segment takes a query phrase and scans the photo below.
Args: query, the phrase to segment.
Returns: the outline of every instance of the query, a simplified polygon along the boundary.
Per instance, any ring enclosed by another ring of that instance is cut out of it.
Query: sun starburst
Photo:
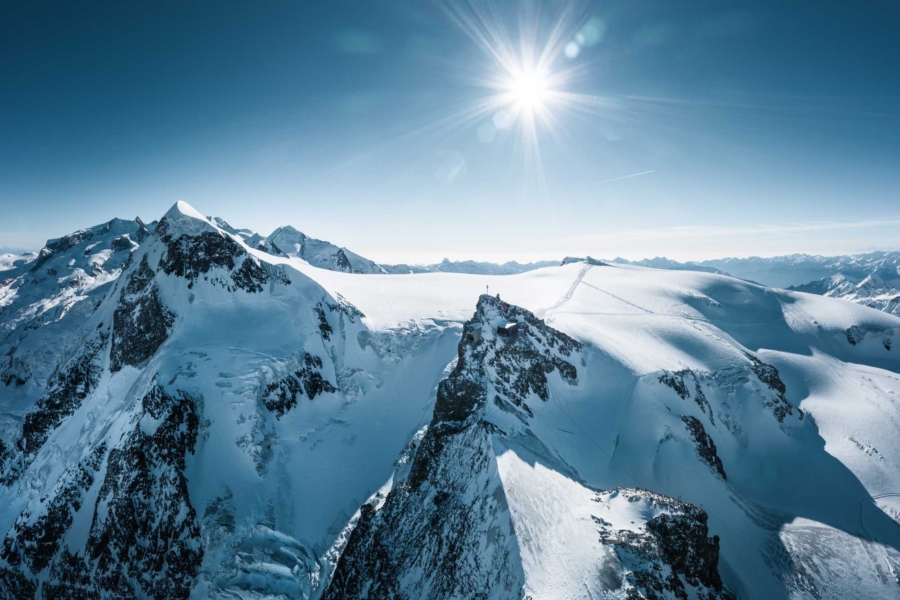
[[[486,59],[484,72],[476,77],[474,82],[486,91],[481,101],[467,112],[466,123],[487,119],[482,127],[516,132],[515,154],[523,159],[527,187],[545,191],[546,179],[541,158],[540,140],[543,135],[559,137],[561,126],[560,118],[566,111],[579,110],[596,115],[604,100],[593,96],[577,93],[573,88],[585,74],[585,69],[574,67],[572,59],[579,53],[572,48],[585,25],[587,5],[576,1],[544,11],[539,3],[524,4],[511,13],[508,4],[499,4],[490,0],[444,3],[446,13],[475,44]],[[494,132],[479,129],[479,139],[495,140]]]

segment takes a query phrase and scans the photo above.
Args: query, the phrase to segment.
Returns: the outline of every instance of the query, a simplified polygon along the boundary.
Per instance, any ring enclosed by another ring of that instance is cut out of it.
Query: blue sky
[[[428,262],[441,259],[530,260],[584,254],[638,258],[659,255],[687,259],[805,252],[830,254],[900,248],[900,10],[894,2],[654,1],[453,3],[433,1],[336,1],[322,2],[95,3],[87,8],[61,2],[5,2],[0,23],[0,246],[39,248],[44,240],[116,217],[157,219],[177,200],[265,234],[284,223],[383,262]],[[513,54],[530,45],[542,49],[553,31],[560,33],[547,66],[556,93],[579,96],[578,108],[546,100],[541,110],[553,123],[539,123],[534,138],[523,142],[517,124],[491,131],[499,105],[474,118],[461,118],[492,96],[509,76],[470,28],[496,33]],[[520,43],[520,31],[534,31],[533,41]]]

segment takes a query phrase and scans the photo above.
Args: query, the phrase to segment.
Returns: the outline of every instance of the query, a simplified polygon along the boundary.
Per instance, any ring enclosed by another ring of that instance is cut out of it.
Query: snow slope
[[[827,257],[802,254],[768,258],[753,257],[744,259],[731,258],[683,263],[662,258],[634,262],[616,258],[616,263],[637,265],[670,270],[690,270],[722,273],[770,286],[844,299],[893,314],[900,314],[900,252],[874,252],[868,254]]]
[[[752,279],[768,285],[777,285],[791,289],[847,300],[893,314],[900,314],[900,252],[875,252],[866,254],[829,257],[798,255],[765,259],[750,259],[721,261],[721,267],[737,276]],[[719,264],[714,261],[707,261],[703,264]]]
[[[23,254],[12,254],[8,253],[0,254],[0,275],[3,279],[7,279],[16,277],[25,271],[33,261],[37,259],[37,254],[33,252]]]
[[[896,597],[898,533],[896,504],[898,447],[897,358],[882,342],[895,336],[900,322],[893,317],[845,302],[774,290],[715,275],[650,270],[633,267],[568,266],[543,274],[574,282],[551,304],[551,293],[529,305],[551,325],[585,343],[587,355],[576,386],[552,386],[549,401],[532,400],[526,432],[512,433],[507,420],[489,404],[481,419],[499,424],[501,451],[494,449],[501,481],[505,464],[511,465],[510,476],[529,489],[523,502],[536,508],[552,501],[541,498],[554,490],[542,482],[548,469],[586,489],[645,488],[704,507],[710,513],[709,529],[721,538],[721,570],[726,587],[741,597],[841,597],[864,590],[863,597]],[[602,556],[573,573],[573,562],[565,561],[564,572],[542,572],[556,558],[553,549],[573,540],[560,523],[561,506],[549,520],[526,508],[512,518],[517,532],[538,530],[549,541],[526,568],[525,589],[536,597],[554,597],[560,590],[553,582],[590,579]],[[528,284],[518,278],[501,296],[514,302]],[[379,313],[374,301],[368,308],[370,318],[392,320],[392,309]],[[851,344],[847,332],[852,326],[868,333],[861,343]],[[447,284],[449,298],[455,289],[475,282],[463,276]],[[517,485],[504,483],[507,502],[513,507]],[[561,594],[566,597],[590,597],[590,587]],[[585,518],[577,504],[570,509],[575,522]],[[705,455],[721,460],[726,478]],[[541,271],[528,275],[540,282]],[[341,285],[331,277],[326,285]]]
[[[10,381],[0,383],[4,419],[0,497],[0,597],[232,597],[253,598],[422,597],[569,598],[684,597],[798,598],[897,597],[900,562],[900,477],[898,317],[848,302],[764,287],[715,274],[579,262],[504,276],[434,273],[400,275],[362,274],[318,268],[295,252],[276,256],[248,243],[248,237],[179,203],[120,260],[111,252],[92,281],[70,289],[59,279],[90,270],[89,239],[58,244],[34,272],[16,277],[0,309]],[[482,324],[482,341],[461,339],[465,324]],[[509,339],[497,330],[513,319],[522,330]],[[112,232],[93,233],[112,251]],[[81,296],[68,311],[54,308]]]

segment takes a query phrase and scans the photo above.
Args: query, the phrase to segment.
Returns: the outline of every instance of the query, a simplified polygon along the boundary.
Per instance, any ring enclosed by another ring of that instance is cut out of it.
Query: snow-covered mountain
[[[613,262],[673,270],[690,270],[721,273],[769,286],[844,299],[893,314],[900,314],[900,252],[874,252],[868,254],[827,257],[806,255],[802,254],[768,258],[755,257],[744,259],[731,258],[683,263],[664,258],[634,261],[617,258]]]
[[[151,230],[139,218],[132,221],[113,219],[107,223],[73,233],[62,238],[49,240],[39,254],[17,257],[11,263],[11,268],[0,272],[0,380],[17,384],[3,392],[5,408],[30,404],[41,394],[63,357],[72,350],[69,345],[79,346],[84,342],[80,336],[71,337],[73,331],[81,330],[129,264],[135,249],[150,236]],[[10,427],[8,411],[0,412],[0,432]]]
[[[896,280],[900,275],[900,252],[879,252],[865,254],[833,256],[829,257],[800,254],[767,258],[754,257],[743,259],[730,258],[704,261],[697,264],[718,269],[740,278],[755,281],[769,286],[785,288],[797,286],[841,274],[861,281],[873,273],[880,272],[887,275],[887,280]]]
[[[387,272],[381,266],[344,248],[340,248],[328,242],[311,238],[288,225],[277,229],[261,243],[260,248],[276,255],[302,259],[312,265],[320,268],[338,271],[361,274],[383,273]]]
[[[0,352],[4,358],[0,444],[0,598],[732,598],[896,598],[900,587],[900,477],[898,317],[835,299],[768,288],[715,274],[582,261],[505,276],[440,273],[366,276],[314,265],[291,246],[276,253],[258,249],[262,241],[178,202],[154,227],[120,220],[50,242],[30,267],[0,289]]]
[[[234,236],[238,236],[244,243],[251,247],[257,247],[264,246],[265,237],[249,229],[239,229],[233,227],[221,217],[207,216],[207,220],[221,230]]]
[[[428,265],[409,265],[405,264],[385,265],[379,264],[347,249],[325,241],[312,238],[290,226],[279,227],[270,236],[264,237],[248,229],[236,229],[219,217],[206,217],[209,221],[223,231],[241,238],[248,246],[278,256],[285,256],[302,259],[312,265],[323,269],[360,274],[411,274],[432,272],[493,275],[510,275],[559,264],[559,261],[543,261],[523,264],[515,261],[500,264],[487,262],[467,261],[451,261],[445,258],[442,262]]]
[[[848,300],[896,315],[900,315],[900,271],[892,271],[885,269],[877,268],[860,280],[859,276],[847,275],[841,273],[802,285],[793,286],[789,289]]]

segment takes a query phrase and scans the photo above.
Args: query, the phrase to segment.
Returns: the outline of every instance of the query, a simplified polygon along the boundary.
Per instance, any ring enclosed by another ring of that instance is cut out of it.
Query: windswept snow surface
[[[571,381],[550,373],[546,400],[529,391],[525,409],[489,405],[482,418],[490,424],[489,467],[479,479],[499,485],[498,523],[511,523],[505,580],[522,586],[491,597],[572,598],[625,597],[636,557],[604,538],[633,529],[639,539],[663,504],[611,495],[613,489],[644,489],[694,505],[709,513],[709,534],[720,537],[719,571],[726,589],[740,598],[896,598],[900,592],[900,405],[900,318],[844,301],[763,287],[717,274],[577,263],[503,276],[433,273],[398,275],[348,273],[315,267],[298,256],[273,256],[247,243],[247,237],[179,202],[149,236],[115,256],[112,231],[92,234],[106,244],[91,249],[85,237],[57,246],[50,259],[0,291],[3,346],[12,380],[0,383],[7,460],[0,489],[0,531],[9,532],[0,564],[0,581],[43,594],[86,564],[111,556],[130,574],[145,573],[144,585],[165,585],[175,556],[146,564],[144,556],[102,549],[100,540],[112,535],[111,549],[152,543],[139,526],[132,537],[115,538],[123,526],[121,491],[133,476],[163,495],[146,510],[167,516],[147,525],[158,539],[180,549],[179,575],[195,597],[320,598],[364,504],[405,486],[422,428],[432,420],[436,387],[457,358],[461,333],[484,292],[525,309],[581,344]],[[45,412],[65,386],[52,377],[75,373],[75,364],[96,378],[66,396],[65,411]],[[17,446],[27,414],[39,414],[49,432],[25,453]],[[67,525],[36,552],[25,541],[45,530],[48,514]],[[109,579],[89,568],[84,585],[101,597],[116,597]],[[142,451],[153,468],[129,476],[128,457]],[[179,441],[170,454],[159,453],[155,440],[165,432]],[[105,267],[73,287],[68,279],[87,272],[91,259]],[[485,339],[495,340],[497,323],[485,320]],[[134,594],[164,598],[146,586]],[[503,376],[486,366],[489,381]],[[469,472],[455,466],[462,482]]]

